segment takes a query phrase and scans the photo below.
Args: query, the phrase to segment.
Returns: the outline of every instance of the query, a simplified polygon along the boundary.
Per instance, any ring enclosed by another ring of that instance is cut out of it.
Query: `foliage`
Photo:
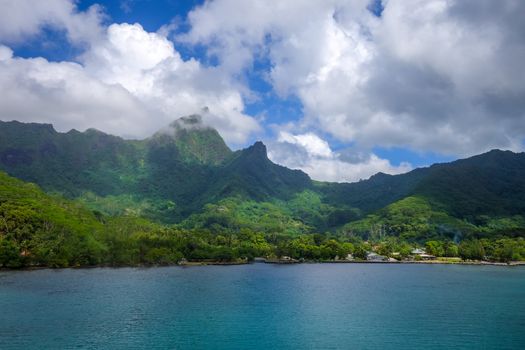
[[[362,219],[347,224],[342,228],[343,232],[375,240],[390,236],[396,236],[408,241],[421,242],[434,239],[441,240],[452,240],[457,241],[461,239],[506,236],[523,236],[525,225],[524,217],[519,215],[511,217],[498,218],[486,216],[485,221],[478,221],[477,225],[451,216],[439,205],[432,202],[424,197],[412,196],[396,202]],[[436,249],[440,252],[447,247],[429,247],[429,249]]]
[[[38,184],[30,185],[0,172],[0,266],[11,267],[39,265],[56,266],[172,264],[182,259],[232,261],[259,256],[287,256],[315,260],[327,260],[352,254],[363,260],[370,250],[389,257],[409,258],[414,247],[424,247],[428,253],[440,257],[457,257],[507,262],[524,258],[525,214],[525,154],[496,151],[446,164],[441,164],[394,176],[379,173],[366,180],[348,184],[312,182],[305,173],[274,164],[267,157],[266,147],[260,142],[243,150],[232,152],[215,130],[201,125],[198,117],[190,116],[175,122],[166,129],[145,140],[126,140],[94,130],[57,133],[51,125],[0,121],[0,168],[15,177]]]

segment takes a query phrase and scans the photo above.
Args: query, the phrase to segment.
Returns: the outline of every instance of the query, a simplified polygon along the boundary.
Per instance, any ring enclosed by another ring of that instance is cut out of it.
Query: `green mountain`
[[[14,122],[0,122],[0,169],[17,178],[38,184],[47,193],[58,193],[104,215],[141,217],[162,223],[177,223],[188,227],[241,230],[245,226],[256,231],[296,234],[320,232],[344,232],[365,237],[378,234],[416,238],[442,236],[452,238],[498,234],[523,235],[525,202],[525,154],[496,150],[470,158],[419,169],[400,175],[377,174],[366,180],[354,183],[327,183],[312,181],[305,173],[277,165],[268,159],[265,145],[259,142],[243,150],[231,152],[217,131],[204,125],[197,114],[175,121],[149,138],[142,140],[126,140],[91,129],[84,132],[72,131],[65,133],[56,132],[51,125]],[[270,225],[271,219],[280,225]]]
[[[409,196],[418,196],[426,199],[455,217],[472,221],[484,216],[521,215],[525,214],[525,157],[525,153],[514,153],[510,151],[493,150],[487,153],[449,163],[437,164],[399,175],[376,174],[368,180],[355,183],[337,184],[322,184],[318,186],[331,203],[346,204],[359,208],[366,213],[382,208],[392,203]]]
[[[241,151],[233,152],[228,148],[216,130],[204,126],[199,116],[194,115],[177,120],[151,137],[143,140],[126,140],[91,129],[83,133],[73,130],[66,133],[58,133],[48,124],[25,124],[18,122],[0,122],[0,168],[15,177],[39,184],[45,191],[60,193],[71,199],[80,198],[91,207],[114,214],[123,214],[127,209],[164,222],[176,222],[202,208],[204,204],[227,197],[239,195],[247,199],[268,200],[275,198],[286,199],[298,190],[310,187],[310,180],[306,174],[277,165],[268,160],[265,146],[260,143]]]
[[[213,176],[213,185],[209,188],[204,197],[207,201],[217,199],[233,196],[240,196],[260,201],[269,200],[273,198],[288,199],[295,193],[311,187],[311,182],[309,177],[301,171],[297,170],[291,170],[285,167],[275,164],[268,159],[266,147],[262,142],[256,142],[254,145],[233,155]]]
[[[275,164],[268,159],[266,148],[260,141],[243,150],[231,152],[215,129],[204,126],[199,116],[194,115],[177,120],[145,140],[125,140],[96,130],[57,132],[48,124],[0,122],[0,170],[0,204],[0,267],[165,264],[175,263],[184,257],[192,260],[238,261],[244,257],[288,255],[295,258],[330,259],[350,253],[363,258],[371,248],[386,256],[398,252],[403,256],[410,254],[412,244],[425,244],[429,252],[439,256],[505,261],[524,259],[525,249],[525,154],[496,150],[470,158],[423,168],[395,176],[379,173],[366,180],[354,183],[329,183],[313,181],[304,173]]]
[[[157,140],[158,142],[173,143],[177,149],[180,159],[188,163],[196,163],[212,165],[218,165],[225,161],[232,153],[222,138],[216,130],[203,124],[201,115],[192,115],[187,117],[183,117],[173,122],[166,128],[156,133],[152,138]]]
[[[126,193],[132,190],[135,184],[135,179],[143,173],[142,161],[145,150],[141,142],[129,141],[91,129],[82,133],[75,130],[64,133],[57,133],[50,124],[26,124],[15,121],[11,122],[0,122],[0,162],[1,168],[13,176],[28,181],[38,183],[44,190],[60,192],[72,197],[77,196],[88,190],[103,195],[118,193]]]

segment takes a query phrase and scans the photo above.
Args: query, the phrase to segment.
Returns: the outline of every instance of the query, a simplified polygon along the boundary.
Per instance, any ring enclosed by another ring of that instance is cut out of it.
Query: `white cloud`
[[[17,57],[9,47],[0,45],[0,118],[52,122],[60,129],[95,127],[107,132],[129,136],[146,136],[180,116],[194,113],[207,105],[211,111],[204,116],[206,123],[217,128],[230,144],[245,142],[250,134],[261,130],[258,121],[245,113],[245,100],[255,97],[246,84],[245,73],[253,68],[254,59],[262,57],[271,61],[265,75],[279,96],[295,95],[302,101],[304,118],[293,124],[293,129],[283,127],[277,139],[269,144],[270,155],[276,162],[307,171],[313,178],[327,180],[356,180],[380,171],[394,173],[409,170],[409,165],[394,166],[370,152],[373,147],[405,147],[414,150],[464,156],[494,148],[522,149],[525,136],[525,72],[522,68],[525,57],[525,2],[517,0],[393,0],[383,1],[385,8],[380,19],[367,10],[368,0],[306,0],[271,2],[263,0],[223,0],[207,1],[188,15],[189,32],[175,37],[180,43],[205,46],[208,54],[218,58],[219,66],[205,66],[195,59],[183,60],[166,35],[175,24],[168,24],[156,33],[147,32],[138,24],[113,24],[106,28],[102,23],[105,17],[98,5],[79,12],[73,0],[0,0],[0,42],[12,47],[50,27],[64,31],[71,44],[82,45],[85,51],[76,62],[50,62],[42,58],[26,59]],[[326,133],[360,151],[358,161],[350,162],[318,136]]]
[[[394,146],[461,156],[477,153],[496,147],[519,150],[525,137],[525,71],[521,68],[525,58],[525,25],[521,15],[525,12],[525,2],[516,0],[497,2],[486,0],[384,0],[385,8],[380,19],[366,9],[370,1],[294,1],[275,3],[257,0],[239,2],[231,0],[215,0],[193,11],[188,18],[192,28],[181,40],[210,46],[209,52],[217,56],[222,64],[238,74],[249,67],[256,55],[266,55],[271,61],[269,80],[277,92],[284,96],[291,93],[297,95],[303,104],[305,116],[301,123],[304,127],[329,133],[344,142],[350,142],[362,148]]]
[[[259,130],[259,126],[255,119],[243,113],[244,104],[241,92],[242,88],[232,78],[219,68],[205,67],[193,59],[183,61],[171,42],[164,36],[156,33],[148,33],[138,24],[124,24],[109,25],[106,39],[96,43],[81,57],[87,72],[107,84],[119,84],[147,105],[157,111],[153,122],[158,127],[167,124],[178,117],[195,113],[206,107],[211,111],[203,116],[204,122],[218,129],[228,142],[235,143],[243,143],[251,133]]]
[[[14,57],[11,49],[6,46],[0,46],[0,89],[5,92],[0,97],[0,117],[5,120],[16,119],[22,121],[51,122],[59,130],[65,131],[74,128],[81,130],[92,127],[111,133],[128,137],[146,137],[179,117],[199,112],[205,106],[211,111],[203,116],[205,122],[219,130],[229,144],[242,144],[249,136],[260,128],[256,120],[244,113],[243,88],[221,69],[204,67],[196,60],[183,61],[170,40],[160,34],[147,32],[138,24],[112,24],[108,28],[98,27],[98,23],[91,22],[92,9],[87,12],[78,13],[70,1],[56,1],[51,3],[47,12],[37,5],[27,26],[20,25],[20,31],[0,32],[0,40],[13,39],[37,34],[42,24],[64,26],[72,38],[82,37],[81,24],[85,24],[87,28],[93,25],[100,31],[101,35],[90,37],[84,53],[79,57],[78,62],[50,62],[43,58],[29,59]],[[15,15],[29,5],[23,1],[19,3],[8,2]]]
[[[392,165],[388,160],[380,158],[376,155],[372,153],[361,152],[346,150],[352,154],[344,154],[332,151],[327,142],[316,135],[312,133],[301,134],[295,135],[285,131],[281,131],[276,142],[270,142],[268,155],[271,160],[279,164],[295,169],[300,169],[307,173],[315,180],[326,181],[349,182],[357,181],[361,179],[366,179],[379,172],[394,174],[404,173],[412,169],[411,165],[407,163],[402,163],[398,166]]]
[[[54,63],[41,58],[30,59],[14,58],[0,59],[0,88],[2,92],[0,99],[0,114],[3,120],[15,119],[20,121],[51,122],[60,130],[66,131],[72,128],[83,129],[92,127],[118,134],[142,134],[145,127],[143,118],[150,113],[145,106],[125,89],[117,85],[109,85],[89,76],[81,65],[68,62]]]
[[[70,0],[48,0],[44,1],[24,0],[0,0],[0,42],[9,43],[18,42],[30,36],[39,34],[41,30],[47,26],[65,30],[69,40],[78,43],[88,43],[96,39],[103,33],[100,24],[104,17],[99,6],[95,5],[91,6],[87,11],[81,12],[78,11],[74,2]]]
[[[6,61],[12,58],[13,54],[13,52],[9,47],[2,45],[0,45],[0,61]]]
[[[316,135],[312,133],[308,133],[304,134],[294,135],[285,131],[280,131],[277,141],[280,142],[285,142],[302,146],[308,153],[314,156],[327,157],[332,157],[332,150],[327,142]]]

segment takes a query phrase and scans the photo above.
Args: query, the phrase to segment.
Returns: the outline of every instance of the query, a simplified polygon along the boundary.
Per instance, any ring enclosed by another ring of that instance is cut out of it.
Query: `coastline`
[[[176,266],[183,267],[208,266],[227,266],[238,265],[261,264],[291,265],[298,264],[393,264],[397,265],[401,264],[440,265],[468,265],[487,266],[516,267],[525,266],[525,261],[512,261],[508,263],[500,262],[476,261],[444,261],[438,260],[416,261],[377,261],[355,260],[323,260],[317,261],[313,260],[295,261],[280,261],[271,259],[264,261],[233,261],[229,262],[221,261],[189,261],[177,264],[157,265],[117,265],[119,266],[111,265],[77,266],[63,267],[31,266],[16,268],[12,268],[0,267],[0,272],[7,271],[29,271],[49,269],[50,270],[75,269],[113,268],[144,268],[167,267],[172,267]]]

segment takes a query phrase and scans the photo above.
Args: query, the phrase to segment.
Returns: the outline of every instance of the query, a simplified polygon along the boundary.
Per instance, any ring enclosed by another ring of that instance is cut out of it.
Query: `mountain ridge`
[[[459,220],[466,220],[473,225],[486,225],[489,221],[486,217],[511,217],[525,212],[525,153],[495,150],[464,159],[418,168],[404,174],[394,175],[378,173],[365,180],[352,183],[333,183],[313,181],[302,171],[289,169],[268,160],[266,147],[260,140],[243,150],[231,151],[216,130],[203,124],[199,115],[192,115],[175,121],[151,137],[140,140],[128,140],[91,129],[81,132],[74,130],[64,133],[57,132],[51,124],[0,122],[0,169],[15,177],[39,184],[45,191],[62,193],[71,199],[78,199],[93,209],[101,210],[107,214],[133,212],[161,222],[177,223],[192,215],[205,215],[207,204],[216,203],[232,198],[247,201],[274,203],[280,213],[304,224],[304,230],[339,230],[350,222],[362,219],[408,197],[421,198],[433,208]]]

